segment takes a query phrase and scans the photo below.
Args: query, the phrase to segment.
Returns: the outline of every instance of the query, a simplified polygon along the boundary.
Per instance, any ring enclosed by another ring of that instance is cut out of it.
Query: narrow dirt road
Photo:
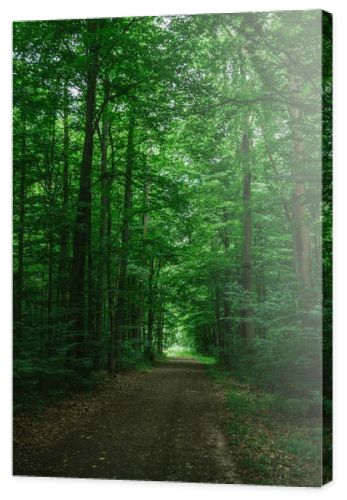
[[[208,377],[202,364],[188,358],[173,358],[141,377],[131,389],[125,393],[117,392],[100,408],[72,430],[68,428],[51,446],[37,446],[26,450],[26,460],[16,457],[16,449],[14,455],[14,474],[61,477],[99,478],[222,483],[240,482],[235,471],[232,455],[225,436],[226,409],[224,399],[216,386]]]

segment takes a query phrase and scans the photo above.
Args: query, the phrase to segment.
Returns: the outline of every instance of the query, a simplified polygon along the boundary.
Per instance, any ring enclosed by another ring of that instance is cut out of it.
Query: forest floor
[[[228,419],[225,391],[207,375],[204,364],[193,359],[176,357],[167,360],[146,373],[125,373],[106,378],[103,385],[91,393],[81,394],[46,408],[38,417],[20,415],[14,419],[14,475],[62,477],[98,478],[221,483],[238,483],[242,482],[236,470],[232,448],[228,442],[226,426]]]

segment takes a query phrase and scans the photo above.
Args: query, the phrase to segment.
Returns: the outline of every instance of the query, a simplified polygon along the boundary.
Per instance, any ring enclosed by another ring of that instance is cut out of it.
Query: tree
[[[86,277],[86,263],[88,255],[88,246],[90,241],[91,225],[91,182],[94,140],[94,121],[96,94],[96,86],[98,71],[98,45],[97,41],[98,21],[90,20],[87,23],[87,43],[86,47],[87,63],[86,88],[86,104],[83,151],[80,173],[80,180],[75,227],[73,237],[73,251],[71,273],[71,290],[70,294],[71,308],[73,315],[73,328],[75,332],[75,351],[77,357],[83,357],[86,353],[87,326],[85,297]]]

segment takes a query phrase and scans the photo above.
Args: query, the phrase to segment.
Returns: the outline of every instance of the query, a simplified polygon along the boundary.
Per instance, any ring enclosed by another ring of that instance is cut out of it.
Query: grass
[[[241,383],[226,371],[215,364],[208,367],[209,374],[218,384],[222,385],[227,397],[227,401],[230,412],[230,418],[228,425],[230,441],[241,476],[245,482],[253,484],[262,484],[299,486],[321,486],[321,423],[319,418],[309,418],[305,416],[306,402],[291,399],[271,393],[264,392],[249,384]]]
[[[183,357],[192,358],[201,363],[207,365],[215,365],[216,363],[216,358],[212,356],[203,355],[195,352],[195,351],[184,348],[174,347],[166,350],[165,354],[168,358],[177,357]]]

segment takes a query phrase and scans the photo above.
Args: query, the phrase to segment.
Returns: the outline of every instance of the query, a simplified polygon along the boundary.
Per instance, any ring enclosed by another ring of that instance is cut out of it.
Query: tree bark
[[[112,241],[112,207],[111,203],[112,183],[115,176],[116,169],[111,129],[109,131],[111,149],[111,176],[108,187],[107,206],[107,234],[106,273],[107,300],[108,322],[108,337],[109,341],[108,350],[108,367],[109,371],[112,371],[114,364],[114,341],[115,319],[115,302],[114,285],[112,277],[112,264],[110,248]]]
[[[293,182],[292,203],[292,221],[293,235],[295,254],[295,267],[298,284],[298,288],[299,306],[305,314],[311,309],[311,248],[310,233],[306,221],[306,217],[304,173],[304,165],[303,154],[304,146],[300,129],[300,123],[302,119],[300,109],[291,105],[289,110],[292,133],[292,168],[291,170]],[[294,74],[289,72],[290,90],[294,92],[298,85],[298,82]]]
[[[157,352],[162,355],[163,349],[163,335],[165,316],[165,295],[163,291],[164,290],[161,290],[159,295],[158,302],[158,312],[156,326],[156,335]]]
[[[87,90],[83,154],[80,171],[80,184],[78,198],[77,210],[73,240],[73,251],[71,275],[71,293],[70,297],[71,307],[71,311],[73,315],[73,328],[75,336],[75,346],[74,350],[76,357],[83,357],[86,353],[86,341],[88,334],[85,323],[86,311],[86,300],[85,296],[86,282],[86,264],[91,227],[91,177],[93,153],[94,118],[96,91],[96,87],[98,68],[97,59],[98,51],[96,42],[97,26],[97,20],[88,20],[88,34],[90,39],[88,48],[89,62],[87,70]]]
[[[220,307],[220,286],[218,280],[215,275],[213,275],[214,285],[214,299],[215,321],[215,333],[216,347],[219,348],[223,348],[224,346],[224,336],[221,328]]]
[[[68,257],[69,231],[67,219],[67,215],[69,199],[69,114],[68,91],[68,85],[65,81],[64,88],[63,121],[63,189],[62,198],[63,220],[60,235],[60,252],[59,275],[59,300],[63,311],[62,318],[64,322],[67,318],[65,316],[68,303],[68,278],[69,274]]]
[[[96,283],[95,326],[95,342],[94,369],[100,369],[100,357],[104,332],[104,312],[106,280],[106,271],[108,255],[107,232],[107,212],[109,192],[109,185],[112,180],[107,178],[108,160],[107,156],[108,148],[109,122],[107,103],[103,113],[102,128],[100,140],[101,152],[101,170],[100,168],[101,182],[100,211],[99,234],[98,262]],[[104,83],[104,100],[108,103],[109,95],[109,83],[106,79]]]
[[[134,143],[135,115],[132,107],[130,112],[128,132],[127,155],[125,178],[124,200],[122,229],[118,284],[118,290],[113,337],[113,351],[110,358],[110,371],[114,372],[119,364],[121,358],[122,344],[125,330],[124,326],[126,299],[125,301],[126,289],[126,285],[130,231],[132,196],[133,166],[134,166]]]
[[[26,198],[26,182],[27,160],[27,148],[26,125],[26,118],[24,115],[22,119],[21,144],[20,173],[19,202],[19,216],[18,239],[18,260],[16,282],[14,306],[14,334],[15,338],[21,338],[23,331],[23,302],[24,280],[24,255],[25,241],[24,237],[25,233],[25,224],[26,208],[25,204]]]
[[[310,309],[312,304],[311,289],[312,284],[311,279],[311,246],[309,229],[306,220],[306,216],[304,175],[304,164],[303,155],[304,147],[301,130],[302,113],[299,107],[292,105],[289,107],[292,135],[292,152],[291,173],[293,182],[292,203],[292,217],[293,239],[295,252],[295,266],[298,284],[298,292],[299,306],[305,316]],[[288,72],[289,76],[289,86],[290,92],[296,93],[301,83],[289,66]]]
[[[241,282],[244,292],[244,306],[241,312],[242,321],[241,322],[241,335],[249,343],[252,341],[254,332],[251,318],[252,314],[251,304],[252,278],[252,260],[251,255],[252,233],[251,189],[251,176],[250,161],[249,157],[250,153],[250,140],[248,130],[248,116],[245,124],[242,138],[241,153],[243,169],[243,239],[242,262],[242,269]]]
[[[49,224],[48,231],[48,240],[47,244],[48,248],[48,273],[47,306],[47,323],[49,335],[47,340],[47,344],[49,347],[52,342],[54,334],[54,321],[52,321],[53,297],[53,256],[53,247],[54,243],[53,238],[53,229],[52,224]],[[50,158],[48,162],[48,184],[47,188],[48,194],[48,212],[52,218],[52,212],[54,205],[54,197],[52,180],[55,164],[55,129],[56,117],[54,113],[53,119],[52,130],[51,151]]]
[[[155,271],[155,262],[154,257],[150,257],[150,261],[148,279],[148,305],[147,328],[146,351],[147,358],[152,356],[153,342],[153,337],[154,315],[154,295],[155,285],[154,281]]]
[[[152,359],[153,357],[154,337],[153,339],[155,320],[157,320],[156,315],[157,304],[156,304],[158,284],[159,275],[161,267],[161,262],[158,258],[156,267],[156,261],[154,257],[151,257],[150,262],[149,272],[148,279],[148,305],[147,328],[147,332],[146,353],[148,358]]]

